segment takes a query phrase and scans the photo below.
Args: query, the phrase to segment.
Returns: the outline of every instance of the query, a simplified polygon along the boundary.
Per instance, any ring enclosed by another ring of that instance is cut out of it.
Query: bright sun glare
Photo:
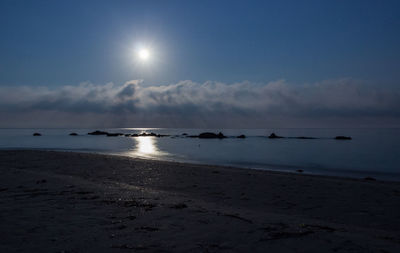
[[[149,58],[150,54],[148,50],[146,49],[141,49],[138,53],[140,59],[143,60],[147,60]]]

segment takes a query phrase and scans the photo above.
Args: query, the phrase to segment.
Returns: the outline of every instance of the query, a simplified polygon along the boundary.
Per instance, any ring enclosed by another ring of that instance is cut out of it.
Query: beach
[[[221,166],[192,164],[141,159],[122,156],[67,152],[22,150],[2,150],[0,154],[0,234],[0,252],[236,252],[400,252],[400,183],[376,180],[372,178],[356,179],[235,168]]]

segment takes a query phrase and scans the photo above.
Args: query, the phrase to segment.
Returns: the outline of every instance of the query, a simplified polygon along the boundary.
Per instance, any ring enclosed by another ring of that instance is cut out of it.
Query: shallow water
[[[120,128],[116,129],[98,129],[111,132],[133,133],[150,132],[172,135],[168,137],[112,137],[87,135],[87,133],[97,129],[0,129],[0,149],[38,149],[93,152],[124,155],[153,159],[175,161],[234,166],[241,167],[295,172],[301,168],[306,173],[358,177],[370,176],[382,179],[393,180],[400,180],[400,129],[181,129]],[[188,138],[181,135],[184,133],[196,135],[205,131],[217,132],[221,131],[227,136],[247,135],[246,139],[229,138],[225,139],[208,139]],[[299,136],[313,136],[321,139],[269,139],[265,137],[273,132],[282,136],[294,137]],[[332,139],[338,135],[352,136],[353,140],[343,141]],[[35,132],[40,132],[43,136],[37,137],[31,136]],[[68,136],[72,132],[76,132],[80,136]]]

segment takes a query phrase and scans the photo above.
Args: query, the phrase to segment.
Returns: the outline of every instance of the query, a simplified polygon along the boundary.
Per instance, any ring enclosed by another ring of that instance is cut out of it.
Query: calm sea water
[[[400,129],[201,129],[119,128],[117,129],[98,129],[111,132],[133,133],[150,132],[173,135],[169,137],[112,137],[87,135],[87,133],[97,129],[0,129],[0,149],[35,149],[91,152],[124,155],[134,157],[162,160],[233,166],[257,169],[264,169],[294,172],[301,168],[306,173],[355,177],[364,177],[369,176],[389,180],[400,180]],[[216,139],[184,138],[181,133],[196,135],[205,131],[217,132],[221,131],[228,136],[247,135],[246,139],[229,138],[220,140]],[[297,139],[269,139],[265,137],[273,132],[282,136],[309,136],[321,138],[305,140]],[[331,139],[338,135],[352,136],[353,140],[343,141]],[[39,132],[44,136],[38,137],[32,137],[33,132]],[[72,132],[76,132],[80,136],[68,136]]]

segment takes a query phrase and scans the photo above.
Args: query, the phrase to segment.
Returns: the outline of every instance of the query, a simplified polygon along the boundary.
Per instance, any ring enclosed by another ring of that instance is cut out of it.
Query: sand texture
[[[0,252],[383,252],[400,252],[400,183],[294,174],[222,167],[155,161],[116,156],[82,153],[43,151],[0,151]]]

